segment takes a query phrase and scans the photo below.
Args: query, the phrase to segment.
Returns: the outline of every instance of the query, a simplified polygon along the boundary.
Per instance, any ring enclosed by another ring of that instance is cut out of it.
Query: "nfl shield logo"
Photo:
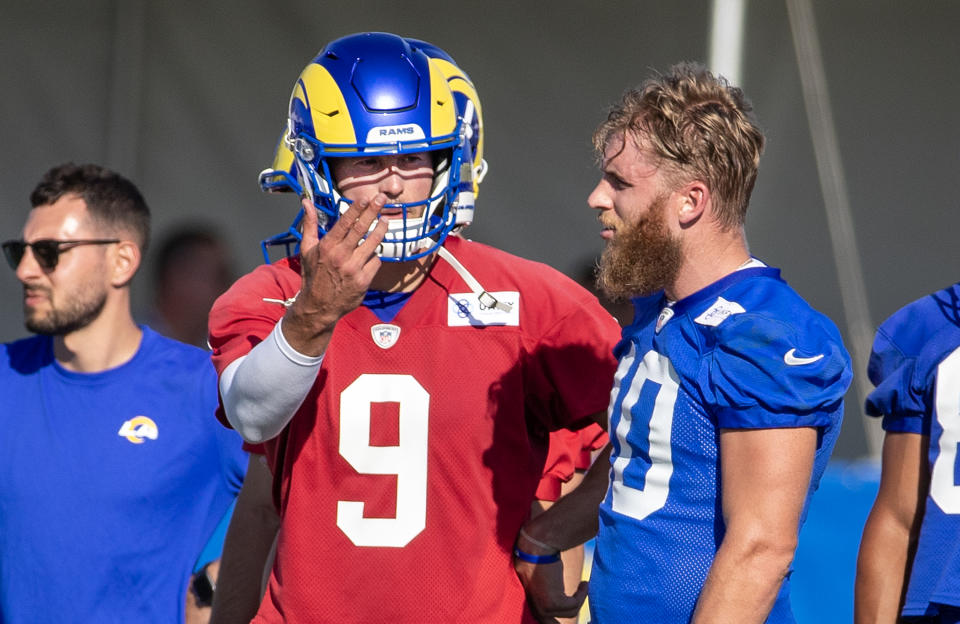
[[[388,349],[396,343],[400,333],[400,327],[392,324],[378,324],[371,327],[371,332],[373,340],[381,349]]]
[[[655,333],[659,333],[663,326],[671,319],[674,314],[673,308],[669,307],[664,307],[661,312],[657,320],[655,327]]]

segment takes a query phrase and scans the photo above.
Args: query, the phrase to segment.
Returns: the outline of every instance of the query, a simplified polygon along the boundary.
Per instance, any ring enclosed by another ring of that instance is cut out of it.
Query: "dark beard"
[[[52,336],[65,335],[87,326],[101,314],[106,302],[106,293],[102,293],[93,298],[76,301],[65,309],[60,310],[54,309],[45,317],[33,318],[28,309],[24,310],[26,328],[33,333]]]
[[[617,301],[640,296],[649,296],[663,289],[675,279],[682,261],[682,249],[680,240],[671,236],[667,229],[663,213],[666,196],[654,200],[648,208],[646,216],[636,223],[619,227],[603,252],[597,274],[597,287],[611,299]]]

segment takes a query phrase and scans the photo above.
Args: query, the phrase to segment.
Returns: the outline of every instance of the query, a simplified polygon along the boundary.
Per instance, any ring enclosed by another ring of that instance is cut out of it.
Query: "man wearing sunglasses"
[[[35,336],[0,346],[0,450],[5,463],[0,472],[0,619],[4,622],[183,622],[190,576],[204,545],[238,491],[246,461],[237,435],[217,425],[210,416],[217,405],[216,376],[205,351],[173,341],[132,320],[129,285],[140,265],[149,236],[150,213],[134,184],[101,166],[67,164],[49,170],[31,194],[32,205],[20,239],[3,242],[4,255],[23,286],[25,325]]]

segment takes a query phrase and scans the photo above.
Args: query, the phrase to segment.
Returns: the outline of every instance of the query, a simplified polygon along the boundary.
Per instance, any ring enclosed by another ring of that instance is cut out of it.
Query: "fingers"
[[[587,595],[588,584],[582,581],[573,595],[566,595],[563,589],[563,580],[562,563],[546,564],[531,564],[515,560],[515,568],[526,591],[530,606],[541,622],[554,622],[556,618],[574,617],[578,614]]]
[[[311,200],[306,197],[301,197],[301,203],[303,214],[303,218],[301,224],[301,250],[305,251],[315,247],[318,242],[319,237],[318,228],[318,218],[315,206]]]
[[[549,617],[563,617],[561,618],[575,617],[579,612],[587,595],[587,583],[582,581],[576,592],[571,596],[556,596],[552,597],[551,603],[539,610],[542,616]]]
[[[374,278],[381,266],[382,262],[377,252],[387,229],[387,219],[381,219],[375,228],[354,252],[361,258],[362,266],[360,270],[361,275],[360,279],[368,285],[372,282]]]
[[[317,230],[317,215],[312,203],[306,197],[302,201],[304,211],[301,256],[305,258],[313,258],[313,263],[320,261],[347,271],[366,274],[368,281],[373,278],[380,264],[377,252],[388,228],[388,219],[382,219],[374,225],[388,198],[381,193],[372,198],[352,203],[325,235],[319,237]]]
[[[389,223],[389,219],[381,218],[377,223],[375,228],[367,234],[366,238],[360,244],[358,249],[361,254],[366,254],[370,256],[376,256],[380,246],[388,229]]]
[[[387,200],[386,196],[381,193],[369,200],[353,203],[336,223],[333,229],[324,237],[325,243],[336,247],[354,263],[359,263],[359,271],[367,282],[371,280],[381,265],[377,252],[388,228],[389,220],[382,218],[374,224]]]
[[[379,193],[371,199],[358,201],[351,204],[341,216],[327,235],[334,244],[343,241],[352,247],[356,246],[359,242],[369,231],[371,226],[388,200],[383,193]]]
[[[579,584],[577,589],[573,596],[581,604],[586,598],[588,594],[589,584],[587,581],[581,581]]]

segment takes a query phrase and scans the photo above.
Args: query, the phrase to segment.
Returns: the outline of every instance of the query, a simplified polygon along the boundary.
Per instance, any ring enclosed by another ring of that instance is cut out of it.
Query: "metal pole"
[[[746,12],[746,0],[713,0],[710,38],[709,43],[709,68],[715,74],[724,76],[731,84],[741,86],[743,36]]]
[[[879,458],[882,444],[882,431],[877,422],[863,413],[863,404],[872,387],[865,374],[874,332],[860,259],[837,136],[831,109],[827,82],[812,8],[810,0],[786,0],[789,18],[801,80],[804,100],[824,202],[846,323],[848,329],[854,366],[855,382],[869,454],[874,458]]]

